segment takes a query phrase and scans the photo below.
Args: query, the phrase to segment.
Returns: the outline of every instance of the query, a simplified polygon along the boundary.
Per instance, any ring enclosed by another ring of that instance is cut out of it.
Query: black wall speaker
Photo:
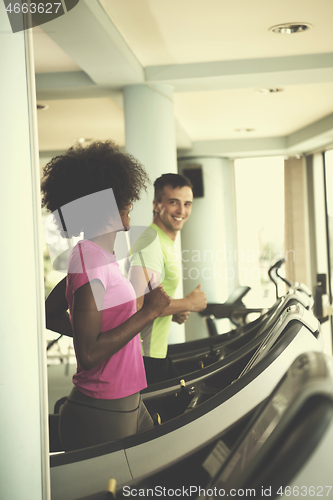
[[[204,193],[203,176],[202,168],[201,166],[189,167],[191,166],[184,168],[182,171],[183,175],[187,177],[191,182],[193,186],[193,194],[194,198],[197,198],[204,197]]]

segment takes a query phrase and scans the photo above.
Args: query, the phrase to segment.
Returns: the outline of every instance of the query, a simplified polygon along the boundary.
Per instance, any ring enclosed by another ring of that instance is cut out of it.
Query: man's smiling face
[[[167,184],[163,189],[163,193],[160,201],[153,200],[155,214],[154,219],[154,223],[158,225],[170,238],[174,240],[178,231],[181,230],[184,224],[189,217],[191,213],[193,198],[193,194],[192,189],[188,186],[174,188]]]

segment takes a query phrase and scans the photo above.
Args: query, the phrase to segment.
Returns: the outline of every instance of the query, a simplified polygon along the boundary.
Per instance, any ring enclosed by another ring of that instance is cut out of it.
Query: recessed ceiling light
[[[235,129],[235,132],[252,132],[256,130],[253,128],[238,128],[240,129]]]
[[[272,94],[281,92],[285,89],[281,88],[277,88],[276,87],[272,88],[259,88],[255,89],[254,93],[267,94]]]
[[[94,140],[91,138],[86,138],[82,137],[78,139],[78,143],[79,142],[82,144],[84,144],[92,142]]]
[[[302,157],[302,155],[300,154],[296,154],[293,156],[288,156],[288,155],[283,157],[285,161],[286,160],[293,159],[293,158],[297,159],[301,159]]]
[[[49,107],[49,105],[45,104],[37,103],[37,110],[47,110]]]
[[[300,33],[312,28],[312,25],[308,23],[294,22],[296,23],[286,23],[274,26],[268,29],[274,33],[287,35],[296,33]]]

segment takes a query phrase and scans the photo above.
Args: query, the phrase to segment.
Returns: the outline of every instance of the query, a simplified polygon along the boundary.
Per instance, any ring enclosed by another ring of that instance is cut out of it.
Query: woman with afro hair
[[[149,179],[142,166],[132,156],[122,153],[112,141],[97,141],[85,147],[78,144],[68,150],[64,155],[55,157],[45,166],[41,187],[43,195],[42,205],[52,212],[57,226],[63,237],[70,238],[84,233],[84,238],[75,245],[69,256],[67,277],[54,288],[47,300],[47,326],[58,325],[51,329],[73,336],[77,365],[77,370],[73,377],[74,387],[60,412],[59,431],[61,441],[65,451],[86,447],[121,438],[152,427],[152,420],[140,397],[140,391],[147,386],[141,350],[139,332],[149,323],[161,314],[169,304],[171,299],[160,286],[145,295],[143,307],[136,311],[136,295],[130,282],[121,274],[114,251],[114,245],[117,232],[128,229],[130,221],[129,211]]]

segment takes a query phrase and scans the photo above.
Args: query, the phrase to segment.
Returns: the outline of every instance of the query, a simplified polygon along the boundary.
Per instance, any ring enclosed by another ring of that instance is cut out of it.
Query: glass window
[[[268,277],[268,270],[272,264],[284,256],[284,157],[263,157],[262,158],[240,159],[235,161],[235,183],[238,249],[235,258],[238,262],[239,276],[240,285],[247,285],[251,287],[246,304],[252,307],[268,307],[274,303],[276,296],[275,287]],[[285,287],[281,281],[281,294],[284,293]],[[283,276],[284,270],[280,269]]]

